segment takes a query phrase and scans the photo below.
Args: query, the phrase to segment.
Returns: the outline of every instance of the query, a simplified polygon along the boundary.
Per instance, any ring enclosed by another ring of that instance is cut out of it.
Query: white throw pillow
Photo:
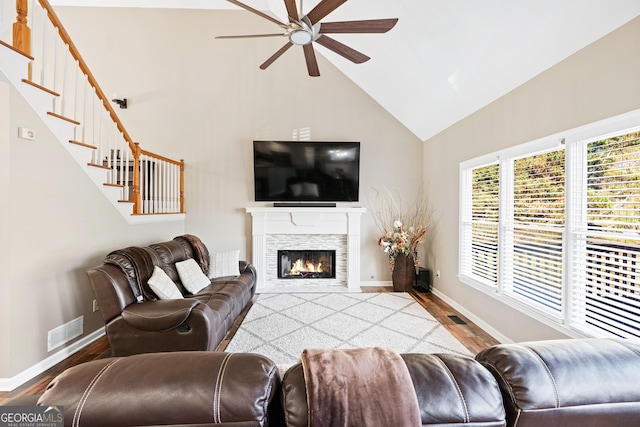
[[[215,278],[233,276],[239,276],[239,250],[232,250],[230,251],[219,252],[210,254],[210,269],[209,278]]]
[[[175,263],[178,274],[183,285],[191,294],[196,294],[212,283],[203,272],[201,268],[193,258],[189,258],[187,260]]]
[[[165,272],[159,267],[155,265],[152,276],[148,279],[148,284],[155,294],[161,299],[182,299],[183,296],[177,286]]]

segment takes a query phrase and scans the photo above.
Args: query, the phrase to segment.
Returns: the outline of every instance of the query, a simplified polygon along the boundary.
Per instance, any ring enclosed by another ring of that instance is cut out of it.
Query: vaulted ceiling
[[[424,142],[431,137],[500,97],[589,44],[640,15],[640,1],[632,0],[350,0],[329,15],[324,21],[338,21],[398,17],[399,23],[389,33],[364,35],[351,34],[335,35],[336,39],[371,57],[371,61],[357,65],[318,45],[317,52],[325,57]],[[239,9],[225,0],[49,0],[55,6],[86,6],[218,9]],[[283,0],[244,0],[245,4],[286,22],[286,14]],[[310,11],[321,0],[303,0],[304,12]],[[265,51],[265,59],[273,53]],[[254,14],[255,20],[264,20]]]

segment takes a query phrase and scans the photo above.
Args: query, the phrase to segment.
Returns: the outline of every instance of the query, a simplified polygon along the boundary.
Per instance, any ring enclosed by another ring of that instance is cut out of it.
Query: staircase
[[[133,141],[119,119],[109,100],[104,94],[47,0],[16,0],[16,22],[12,24],[13,43],[0,40],[0,70],[28,103],[101,191],[127,221],[132,224],[184,219],[184,161],[171,160],[140,148],[139,144]],[[0,22],[0,34],[8,33],[1,28],[9,24]]]

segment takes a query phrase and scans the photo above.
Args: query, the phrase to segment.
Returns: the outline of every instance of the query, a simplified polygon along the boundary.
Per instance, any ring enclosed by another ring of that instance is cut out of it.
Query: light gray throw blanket
[[[309,412],[308,417],[310,427],[386,427],[395,426],[410,427],[422,425],[416,393],[407,367],[400,355],[390,349],[377,348],[368,348],[339,350],[325,349],[307,349],[303,351],[301,358],[305,380]]]

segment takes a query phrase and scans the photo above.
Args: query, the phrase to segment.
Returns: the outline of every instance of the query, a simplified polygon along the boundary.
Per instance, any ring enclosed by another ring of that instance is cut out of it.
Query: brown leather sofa
[[[585,339],[546,341],[494,346],[479,353],[475,358],[446,354],[402,354],[417,396],[422,426],[450,427],[455,426],[478,427],[508,426],[527,427],[636,427],[640,425],[640,342],[627,340]],[[255,354],[211,352],[170,352],[97,360],[68,369],[53,380],[43,395],[14,399],[5,405],[63,405],[66,426],[142,426],[165,425],[194,427],[215,424],[231,427],[308,426],[307,390],[301,364],[290,367],[281,379],[275,364],[267,358]]]
[[[505,411],[499,389],[492,375],[478,363],[471,358],[448,354],[402,354],[401,356],[408,368],[417,396],[423,426],[462,426],[505,427]],[[282,387],[282,401],[287,427],[308,427],[308,409],[305,379],[302,366],[299,362],[287,370],[284,376]]]
[[[492,426],[543,427],[640,427],[640,342],[627,340],[585,339],[544,341],[495,346],[482,351],[473,359],[460,356],[440,354],[401,354],[409,370],[417,396],[423,426],[449,426],[485,427]],[[306,386],[302,367],[297,363],[285,373],[282,384],[282,398],[287,427],[308,427]]]
[[[173,351],[213,351],[224,337],[237,317],[251,300],[255,292],[256,272],[252,265],[244,261],[240,261],[237,275],[211,279],[210,285],[193,295],[182,284],[175,264],[193,257],[204,273],[208,274],[210,260],[207,248],[196,236],[184,235],[170,241],[152,244],[145,247],[129,247],[109,253],[102,265],[91,269],[87,273],[105,323],[106,332],[113,356],[124,356],[142,353]],[[160,267],[177,286],[184,299],[159,299],[148,283],[156,265]]]

